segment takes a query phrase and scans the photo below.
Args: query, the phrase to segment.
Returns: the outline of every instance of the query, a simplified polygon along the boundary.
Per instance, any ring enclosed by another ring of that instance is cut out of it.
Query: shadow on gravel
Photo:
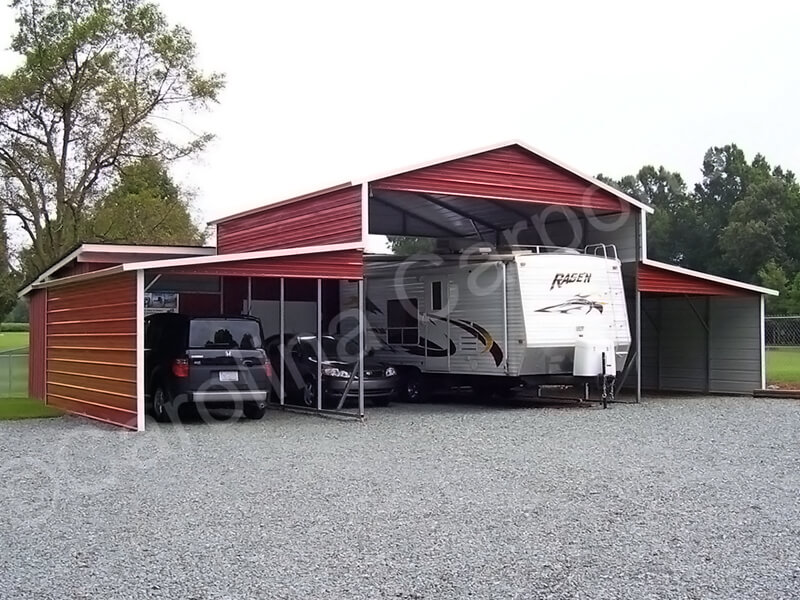
[[[584,409],[603,408],[599,402],[581,402],[576,398],[566,397],[556,397],[538,398],[534,392],[521,392],[511,398],[491,397],[479,397],[471,392],[452,392],[434,395],[427,403],[416,405],[446,405],[450,407],[465,406],[505,410],[547,408]]]

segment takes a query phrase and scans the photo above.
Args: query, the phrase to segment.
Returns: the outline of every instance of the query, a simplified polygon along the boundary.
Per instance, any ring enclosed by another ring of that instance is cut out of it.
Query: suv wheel
[[[245,416],[249,419],[255,420],[259,420],[263,418],[267,410],[267,406],[265,402],[256,402],[252,403],[245,403],[243,407],[243,412]]]
[[[156,421],[164,423],[170,421],[170,410],[171,406],[169,397],[163,387],[159,386],[154,389],[152,400],[152,413]]]

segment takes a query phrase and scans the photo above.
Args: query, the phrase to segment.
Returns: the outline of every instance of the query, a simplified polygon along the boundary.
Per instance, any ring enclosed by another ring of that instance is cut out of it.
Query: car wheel
[[[255,420],[259,420],[263,418],[267,410],[267,406],[266,403],[259,403],[245,403],[243,407],[243,412],[245,416],[249,419]]]
[[[171,421],[171,405],[169,396],[162,386],[157,386],[154,391],[152,397],[152,413],[155,420],[162,423]]]
[[[428,391],[422,376],[419,372],[414,371],[407,374],[405,378],[404,390],[404,396],[407,402],[418,403],[426,401],[428,397]]]
[[[304,405],[308,407],[316,408],[317,406],[316,398],[317,394],[317,388],[316,381],[310,377],[304,378],[302,393],[302,400]]]

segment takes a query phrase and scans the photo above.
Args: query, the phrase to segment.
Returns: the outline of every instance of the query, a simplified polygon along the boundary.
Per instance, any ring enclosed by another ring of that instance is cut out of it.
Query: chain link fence
[[[22,348],[24,349],[8,351],[0,354],[0,398],[23,397],[28,396],[28,348]]]
[[[800,346],[800,315],[795,316],[774,316],[765,318],[765,340],[766,346],[780,347],[789,346]]]

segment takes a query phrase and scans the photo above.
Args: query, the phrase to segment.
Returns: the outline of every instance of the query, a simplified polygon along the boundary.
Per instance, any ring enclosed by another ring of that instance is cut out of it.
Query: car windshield
[[[261,348],[260,329],[258,323],[250,320],[222,319],[217,320],[211,319],[201,319],[191,321],[189,343],[191,348],[217,348],[251,350]]]
[[[357,342],[349,338],[334,336],[322,336],[321,341],[323,355],[326,360],[355,361],[358,359],[358,346]],[[316,356],[317,352],[317,336],[303,336],[298,338],[299,342],[303,345],[306,353],[311,356]]]

